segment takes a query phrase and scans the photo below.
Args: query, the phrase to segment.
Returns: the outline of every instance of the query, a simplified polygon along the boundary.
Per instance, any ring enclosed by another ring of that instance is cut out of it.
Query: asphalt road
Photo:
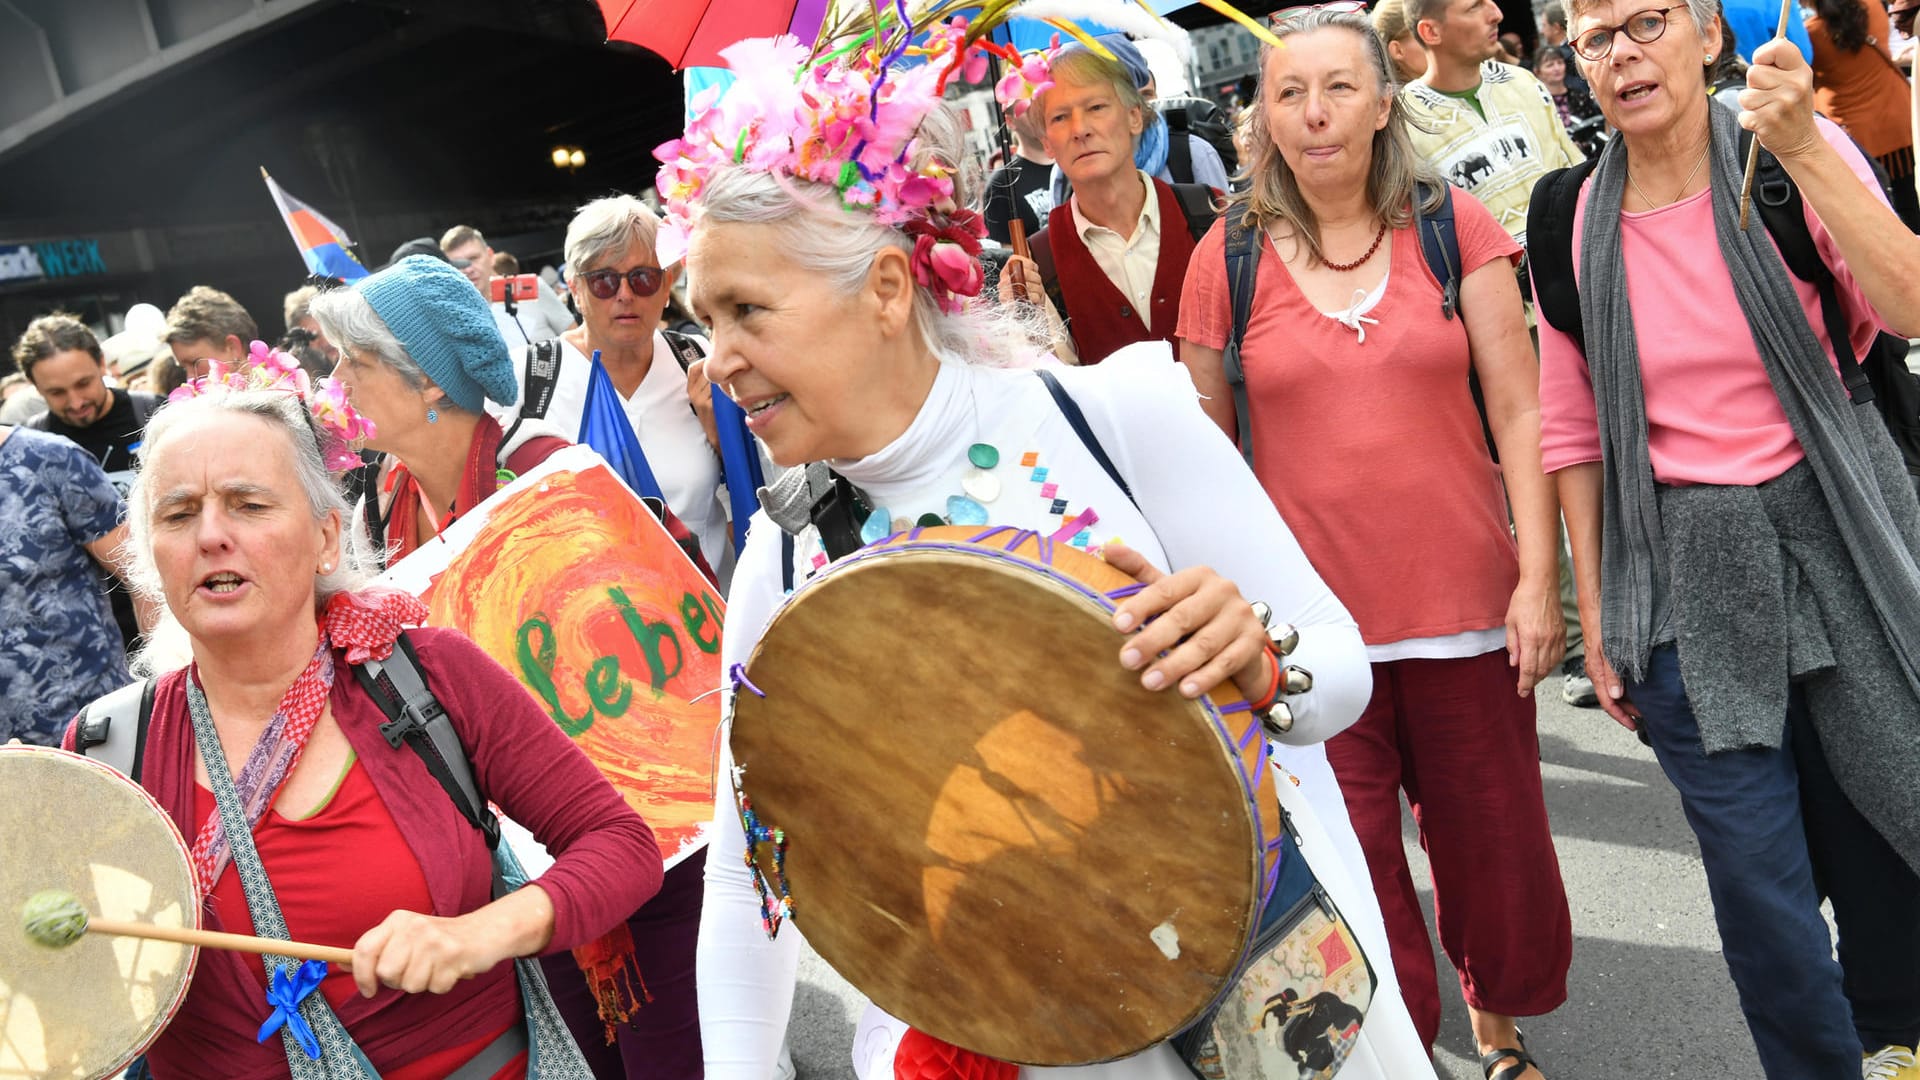
[[[1554,1013],[1522,1022],[1523,1029],[1549,1080],[1649,1080],[1668,1077],[1719,1080],[1758,1078],[1761,1073],[1724,967],[1694,838],[1650,751],[1596,710],[1574,710],[1559,702],[1557,681],[1549,680],[1539,713],[1546,797],[1572,913],[1575,942],[1567,1002]],[[823,962],[809,953],[803,960],[790,1037],[796,1067],[804,1080],[852,1080],[849,1051],[862,999]],[[1450,966],[1440,958],[1446,1008],[1434,1065],[1441,1080],[1483,1080]],[[1418,882],[1426,869],[1408,818],[1405,838]]]

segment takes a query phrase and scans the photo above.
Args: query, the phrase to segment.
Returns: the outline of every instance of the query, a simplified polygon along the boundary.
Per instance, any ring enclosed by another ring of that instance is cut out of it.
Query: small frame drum
[[[192,946],[91,933],[65,948],[51,948],[31,941],[21,927],[21,907],[36,893],[54,888],[71,892],[95,917],[197,928],[201,903],[186,844],[169,816],[140,786],[116,771],[81,756],[43,747],[0,746],[0,836],[6,837],[7,855],[0,865],[0,1011],[0,1080],[87,1080],[118,1075],[166,1027],[184,998],[198,953]]]
[[[1123,640],[1110,623],[1117,601],[1142,588],[1127,575],[1078,550],[1014,528],[935,527],[905,532],[846,557],[798,589],[776,614],[738,680],[730,738],[751,861],[771,903],[784,896],[813,949],[882,1009],[934,1037],[1003,1061],[1039,1065],[1085,1064],[1132,1055],[1189,1025],[1223,994],[1243,959],[1272,885],[1283,835],[1261,726],[1228,684],[1199,702],[1145,689],[1116,659]]]

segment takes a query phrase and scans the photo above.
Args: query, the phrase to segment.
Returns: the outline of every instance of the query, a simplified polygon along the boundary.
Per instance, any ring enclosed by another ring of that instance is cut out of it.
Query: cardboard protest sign
[[[721,640],[725,609],[719,595],[645,505],[592,450],[576,447],[559,452],[457,520],[446,532],[391,568],[380,582],[411,592],[428,604],[431,625],[458,628],[518,678],[545,713],[576,741],[655,832],[668,868],[698,849],[713,811],[714,736],[720,721]]]

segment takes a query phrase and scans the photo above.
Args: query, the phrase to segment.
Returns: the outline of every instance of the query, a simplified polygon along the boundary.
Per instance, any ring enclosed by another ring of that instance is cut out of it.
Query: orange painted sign
[[[417,594],[430,607],[430,625],[459,628],[518,678],[546,714],[574,739],[654,830],[669,868],[704,843],[703,827],[712,819],[714,739],[720,720],[720,647],[725,608],[719,595],[639,498],[589,449],[563,450],[461,518],[438,540],[429,542],[388,571],[382,581]]]

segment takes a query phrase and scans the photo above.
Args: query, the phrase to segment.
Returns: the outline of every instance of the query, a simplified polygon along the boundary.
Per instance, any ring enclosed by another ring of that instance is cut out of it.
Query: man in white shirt
[[[535,298],[514,303],[510,311],[506,301],[493,302],[494,316],[504,338],[511,347],[549,339],[574,326],[575,320],[564,304],[545,282],[536,278],[538,292]],[[492,269],[496,253],[479,230],[469,225],[457,225],[446,231],[440,241],[440,248],[450,262],[464,273],[484,295],[489,294],[493,275]]]

